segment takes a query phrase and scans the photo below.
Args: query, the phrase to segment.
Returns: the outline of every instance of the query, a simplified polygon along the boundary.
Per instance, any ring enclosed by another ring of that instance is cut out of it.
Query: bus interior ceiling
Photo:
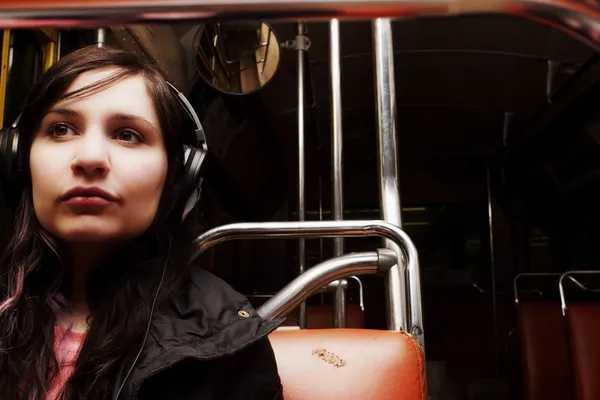
[[[563,272],[570,269],[595,269],[599,257],[593,244],[600,236],[598,211],[600,160],[597,103],[600,97],[600,62],[592,48],[551,27],[510,16],[473,16],[395,21],[393,25],[400,189],[404,228],[418,246],[421,266],[428,373],[433,373],[436,363],[443,363],[445,372],[465,394],[485,378],[499,377],[511,383],[511,398],[519,393],[519,360],[513,345],[516,317],[512,287],[514,277],[521,272]],[[203,122],[211,155],[211,177],[205,184],[205,222],[208,228],[236,221],[293,221],[298,219],[298,51],[281,47],[279,67],[272,81],[257,92],[241,96],[223,94],[204,83],[195,71],[193,41],[198,25],[188,23],[111,29],[106,41],[144,53],[155,59],[193,103]],[[343,114],[343,198],[345,219],[380,219],[379,207],[372,32],[371,22],[341,22],[341,83]],[[312,43],[307,53],[305,160],[306,220],[332,219],[331,110],[329,22],[309,22],[306,34]],[[293,240],[249,240],[224,243],[202,255],[211,269],[245,294],[275,293],[298,274],[298,247]],[[385,329],[384,281],[362,276],[365,306],[364,327]],[[333,256],[333,239],[307,239],[306,258],[308,267]],[[93,41],[93,32],[65,31],[63,52]],[[372,250],[381,239],[345,239],[345,252]],[[270,22],[280,43],[296,38],[294,23]],[[348,303],[358,304],[358,286],[350,281]],[[332,304],[329,295],[314,295],[308,304]]]

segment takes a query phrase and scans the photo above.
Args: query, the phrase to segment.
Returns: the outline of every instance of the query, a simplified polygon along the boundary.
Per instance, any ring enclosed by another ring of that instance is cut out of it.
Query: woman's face
[[[90,95],[63,100],[54,105],[44,117],[33,141],[30,153],[30,165],[35,213],[43,228],[68,243],[97,242],[117,243],[140,236],[151,224],[156,214],[167,172],[167,156],[158,117],[142,76],[127,77]],[[104,69],[84,73],[75,80],[67,92],[71,92],[99,81],[114,73],[115,69]]]

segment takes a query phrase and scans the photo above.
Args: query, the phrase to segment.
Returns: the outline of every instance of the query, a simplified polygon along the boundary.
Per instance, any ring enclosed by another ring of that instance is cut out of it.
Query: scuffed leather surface
[[[528,302],[518,304],[517,308],[519,329],[522,352],[522,367],[524,390],[524,400],[572,400],[572,384],[568,350],[568,344],[566,332],[566,321],[561,312],[560,303],[556,302]]]
[[[578,400],[596,400],[600,399],[600,303],[574,303],[568,304],[567,313],[567,317],[569,328],[569,336],[573,373],[575,384],[576,395]]]
[[[290,331],[274,331],[269,337],[274,350],[286,400],[427,400],[423,353],[414,340],[407,333],[361,329],[307,329]],[[344,361],[344,366],[337,367],[325,361],[312,351],[322,349]]]

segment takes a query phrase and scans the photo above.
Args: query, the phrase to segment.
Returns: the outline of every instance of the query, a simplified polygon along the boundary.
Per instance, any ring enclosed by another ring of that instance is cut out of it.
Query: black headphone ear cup
[[[1,159],[0,170],[0,176],[3,182],[8,181],[11,174],[12,166],[12,155],[8,153],[9,143],[12,139],[11,140],[12,132],[13,128],[5,128],[0,131],[0,155]]]
[[[206,155],[206,150],[200,149],[186,145],[184,145],[184,165],[186,180],[186,195],[190,196],[187,201],[184,214],[184,218],[196,204],[200,197],[200,193],[202,182],[202,169]]]
[[[19,152],[19,133],[17,128],[10,127],[0,130],[0,180],[4,195],[12,206],[16,206],[20,200],[22,187],[20,187],[23,170]]]

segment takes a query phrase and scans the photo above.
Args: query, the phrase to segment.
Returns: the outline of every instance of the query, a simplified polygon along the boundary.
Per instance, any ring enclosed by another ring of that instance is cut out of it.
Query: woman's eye
[[[52,136],[56,137],[60,137],[69,135],[74,133],[74,131],[69,125],[62,123],[56,123],[50,127],[49,132]]]
[[[136,143],[141,142],[141,140],[140,136],[136,133],[130,130],[123,130],[119,132],[118,132],[116,136],[118,140],[124,141],[125,142]]]

